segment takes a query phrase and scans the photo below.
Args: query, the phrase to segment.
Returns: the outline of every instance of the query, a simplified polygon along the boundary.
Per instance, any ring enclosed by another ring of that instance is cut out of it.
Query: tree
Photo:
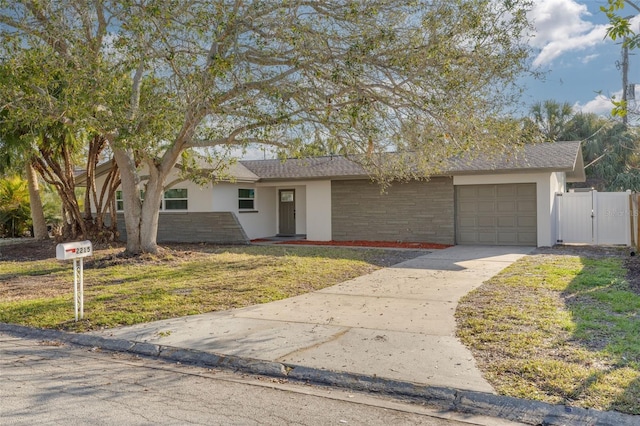
[[[0,179],[0,234],[13,238],[25,235],[30,226],[29,194],[26,181],[16,176],[15,177],[4,179]]]
[[[96,167],[106,146],[105,138],[92,133],[90,128],[70,120],[65,115],[73,115],[74,101],[78,89],[63,78],[59,67],[49,62],[47,53],[34,49],[15,54],[0,65],[0,76],[4,82],[0,89],[0,99],[8,100],[0,112],[0,154],[6,159],[5,164],[13,163],[24,167],[30,191],[35,238],[48,238],[48,232],[39,195],[37,172],[44,181],[56,189],[62,201],[65,219],[63,229],[63,237],[70,239],[81,237],[99,240],[111,240],[116,231],[115,220],[110,230],[104,230],[104,213],[99,206],[95,219],[89,207],[89,200],[98,198],[94,181],[85,193],[85,204],[88,208],[82,209],[76,193],[75,173],[84,161],[87,176],[93,178]],[[113,200],[116,191],[112,184],[117,178],[117,167],[112,172],[107,186],[101,190],[101,199],[107,194]],[[42,94],[47,94],[47,102],[43,103]]]
[[[543,102],[538,102],[533,105],[530,110],[530,116],[525,119],[525,127],[534,130],[540,134],[544,142],[554,142],[560,140],[567,140],[563,134],[566,130],[567,126],[574,114],[573,109],[569,103],[559,103],[553,100],[546,100]]]
[[[578,140],[583,141],[583,157],[587,179],[587,185],[601,191],[607,191],[636,190],[640,189],[640,160],[638,156],[640,140],[640,134],[637,129],[628,127],[622,123],[605,118],[592,113],[577,113],[565,124],[559,140]]]
[[[586,186],[595,188],[601,191],[616,191],[630,189],[640,189],[640,159],[638,155],[640,140],[640,134],[637,129],[628,127],[622,123],[590,113],[574,112],[568,103],[561,104],[551,99],[532,105],[530,116],[524,119],[524,127],[533,133],[537,133],[540,137],[536,138],[546,142],[565,141],[582,141],[583,159],[587,178]]]
[[[33,160],[30,156],[26,155],[20,140],[20,136],[5,125],[5,119],[8,111],[4,110],[0,112],[0,170],[6,176],[8,171],[16,172],[18,169],[23,168],[27,181],[29,196],[30,211],[33,231],[33,237],[36,239],[47,239],[49,236],[47,225],[45,218],[44,209],[40,193],[38,178],[33,165]]]
[[[628,0],[607,0],[607,6],[600,6],[600,10],[605,13],[611,25],[607,28],[606,36],[614,40],[622,39],[623,57],[622,67],[623,69],[623,95],[621,100],[612,99],[613,108],[612,115],[622,117],[624,125],[627,125],[629,110],[628,100],[627,100],[629,88],[627,84],[628,55],[629,49],[634,49],[640,46],[640,34],[635,33],[631,28],[630,19],[630,15],[623,17],[618,15],[618,11],[624,9],[625,4],[634,9],[633,14],[640,12],[640,6],[635,2]]]
[[[516,105],[515,80],[528,66],[528,49],[523,40],[528,27],[526,12],[530,1],[459,0],[435,1],[396,0],[288,2],[248,1],[84,1],[74,0],[33,2],[0,0],[0,36],[4,37],[8,57],[28,47],[50,53],[46,62],[58,64],[58,74],[77,95],[67,106],[57,103],[46,89],[41,102],[29,108],[52,119],[59,117],[91,127],[108,141],[121,174],[128,252],[155,252],[159,205],[167,176],[181,156],[193,150],[261,144],[277,148],[283,155],[300,151],[300,143],[323,140],[361,163],[380,179],[428,176],[445,157],[464,151],[477,152],[518,140],[514,128],[501,119],[507,105]],[[394,164],[387,164],[387,151],[397,151]],[[139,189],[144,189],[144,201],[139,198]]]

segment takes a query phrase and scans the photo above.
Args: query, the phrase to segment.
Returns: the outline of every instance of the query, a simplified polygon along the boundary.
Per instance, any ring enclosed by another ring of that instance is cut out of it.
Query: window
[[[124,209],[124,205],[122,192],[121,190],[117,190],[116,193],[116,211],[123,211]]]
[[[255,189],[238,189],[238,206],[240,210],[255,210]]]
[[[188,206],[188,194],[187,189],[170,189],[166,191],[165,190],[164,195],[163,204],[164,210],[187,210]]]
[[[187,189],[170,189],[164,192],[163,200],[159,206],[160,210],[188,210],[188,193]],[[117,190],[116,193],[116,211],[124,211],[124,207],[123,194],[121,190]],[[144,201],[144,191],[140,190],[140,199]]]

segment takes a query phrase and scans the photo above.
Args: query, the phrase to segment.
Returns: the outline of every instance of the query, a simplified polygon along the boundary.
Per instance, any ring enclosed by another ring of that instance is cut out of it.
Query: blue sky
[[[521,82],[526,88],[521,102],[525,105],[520,109],[522,117],[527,115],[530,107],[535,103],[549,99],[572,105],[575,111],[591,112],[609,117],[612,108],[611,97],[620,99],[622,94],[622,82],[621,71],[615,66],[621,59],[621,46],[605,37],[608,18],[600,11],[600,7],[607,4],[607,0],[534,0],[534,5],[529,15],[535,29],[531,38],[526,41],[534,48],[533,65],[544,74],[544,79],[523,78]],[[630,54],[629,83],[637,83],[636,96],[640,106],[640,49]],[[250,148],[241,156],[247,159],[262,158],[266,155],[261,149]],[[634,10],[628,6],[622,10],[622,16],[632,15]],[[640,17],[631,20],[635,28],[640,28]],[[640,0],[634,0],[635,4],[640,5]],[[272,157],[268,152],[266,157]]]
[[[621,72],[615,66],[621,59],[621,46],[605,37],[608,21],[605,15],[599,10],[600,6],[606,5],[606,0],[535,0],[535,4],[529,16],[535,27],[535,32],[529,42],[537,51],[532,63],[545,73],[544,81],[524,80],[526,89],[523,101],[528,105],[548,99],[570,103],[576,110],[608,115],[612,107],[610,100],[613,95],[620,100],[622,92]],[[640,88],[640,51],[632,52],[630,58],[629,83],[638,83]],[[622,11],[622,15],[633,15],[635,11],[627,5]],[[631,21],[637,29],[640,24],[640,18]],[[634,2],[640,5],[640,1]]]

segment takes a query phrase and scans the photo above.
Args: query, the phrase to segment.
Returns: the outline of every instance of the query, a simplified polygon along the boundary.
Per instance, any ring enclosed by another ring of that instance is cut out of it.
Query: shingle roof
[[[261,178],[254,173],[245,166],[239,162],[237,162],[230,165],[227,172],[229,175],[234,177],[237,181],[253,182],[257,181]]]
[[[493,173],[507,173],[545,171],[557,171],[567,172],[568,181],[579,181],[584,180],[584,170],[580,145],[578,141],[566,142],[546,143],[526,145],[510,152],[493,155],[463,156],[450,159],[449,165],[441,175],[451,175]],[[358,164],[342,156],[326,156],[304,159],[270,160],[256,160],[239,162],[256,175],[262,180],[280,180],[303,179],[332,178],[355,178],[368,176],[365,170]]]
[[[459,157],[451,159],[449,163],[448,172],[453,175],[462,174],[469,174],[481,172],[496,172],[500,173],[515,172],[550,171],[562,171],[567,172],[568,177],[584,178],[584,169],[580,141],[569,141],[565,142],[545,143],[525,145],[521,148],[497,155],[487,156]]]
[[[360,177],[367,176],[366,171],[358,164],[342,156],[323,156],[314,158],[278,160],[280,159],[264,160],[241,161],[239,162],[263,180],[278,179],[289,179],[337,177]]]

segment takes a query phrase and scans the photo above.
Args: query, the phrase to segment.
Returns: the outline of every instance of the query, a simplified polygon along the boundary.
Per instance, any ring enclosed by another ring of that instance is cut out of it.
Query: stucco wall
[[[332,236],[334,240],[413,241],[453,244],[455,240],[454,223],[454,195],[453,180],[449,178],[434,178],[429,181],[413,181],[405,183],[395,183],[382,195],[378,185],[367,180],[339,181],[332,181],[331,211],[332,215]]]
[[[332,239],[332,224],[331,218],[332,212],[331,181],[314,181],[308,183],[306,187],[306,220],[307,226],[306,231],[307,239],[314,241],[328,241]]]
[[[171,188],[180,189],[187,189],[188,203],[188,212],[208,212],[212,210],[213,202],[213,194],[212,187],[216,186],[211,184],[202,186],[190,181],[181,181],[177,170],[173,170],[170,174],[165,183],[167,186],[166,190]],[[96,185],[99,192],[106,181],[106,176],[101,176],[96,179]],[[93,201],[91,199],[92,207],[92,211],[96,211]],[[160,211],[162,215],[164,212]]]
[[[213,202],[212,200],[213,211],[222,212],[232,212],[237,215],[238,220],[244,229],[249,239],[273,236],[276,232],[276,193],[274,188],[263,187],[259,187],[255,184],[249,183],[219,183],[212,186]],[[255,209],[251,211],[240,211],[238,207],[238,189],[255,189]]]

